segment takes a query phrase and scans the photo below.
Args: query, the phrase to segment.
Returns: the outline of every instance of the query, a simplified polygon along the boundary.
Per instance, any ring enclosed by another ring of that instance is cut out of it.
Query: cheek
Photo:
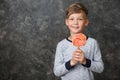
[[[67,25],[68,29],[72,28],[70,26],[70,25]]]
[[[67,21],[66,24],[68,27],[72,24],[70,21]]]
[[[86,23],[84,22],[80,22],[79,25],[81,26],[85,26]]]

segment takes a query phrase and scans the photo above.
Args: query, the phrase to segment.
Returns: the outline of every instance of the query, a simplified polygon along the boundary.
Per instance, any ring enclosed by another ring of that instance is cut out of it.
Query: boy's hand
[[[75,51],[74,50],[71,61],[70,63],[72,67],[73,66],[77,64],[79,62],[82,64],[86,64],[86,59],[84,55],[84,52],[82,50],[78,49]]]
[[[77,64],[79,62],[73,58],[72,58],[70,62],[70,65],[73,66]]]

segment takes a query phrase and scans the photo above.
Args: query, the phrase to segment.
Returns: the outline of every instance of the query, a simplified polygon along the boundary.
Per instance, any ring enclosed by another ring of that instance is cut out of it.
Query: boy
[[[78,49],[72,44],[72,40],[75,36],[75,35],[80,33],[84,33],[84,29],[86,25],[87,26],[89,22],[87,18],[88,11],[87,10],[81,3],[72,3],[67,9],[66,14],[66,18],[65,22],[69,30],[70,34],[71,35],[67,38],[59,42],[56,49],[56,52],[54,66],[54,72],[56,76],[60,76],[62,80],[94,80],[94,77],[92,72],[96,72],[100,73],[102,72],[104,68],[102,59],[100,50],[98,44],[96,40],[90,37],[87,37],[87,41],[86,44]]]

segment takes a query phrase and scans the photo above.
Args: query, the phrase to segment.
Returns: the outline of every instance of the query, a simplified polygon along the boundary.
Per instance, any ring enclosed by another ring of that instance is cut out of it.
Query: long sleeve
[[[62,80],[94,80],[94,77],[92,72],[96,72],[101,73],[103,71],[104,67],[101,54],[100,49],[96,40],[92,38],[89,37],[87,40],[86,45],[79,48],[85,53],[86,60],[86,64],[83,64],[85,65],[79,63],[73,67],[70,65],[70,61],[72,57],[73,53],[76,49],[75,45],[74,47],[72,43],[73,42],[68,41],[70,40],[65,39],[59,42],[56,48],[55,58],[54,63],[54,74],[57,76],[61,77]]]
[[[60,44],[58,44],[56,50],[55,58],[54,67],[54,74],[57,76],[61,76],[67,73],[68,71],[65,66],[65,63],[67,62],[64,62],[62,49],[62,45]]]
[[[93,52],[92,50],[93,56],[91,61],[91,65],[89,69],[95,72],[100,73],[104,70],[104,65],[102,59],[101,52],[98,44],[96,40],[95,39],[94,44],[93,43],[91,48],[93,48]]]

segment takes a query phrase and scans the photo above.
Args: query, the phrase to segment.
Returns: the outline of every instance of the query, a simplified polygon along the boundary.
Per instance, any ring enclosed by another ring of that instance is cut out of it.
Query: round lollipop
[[[77,47],[84,46],[86,42],[86,36],[82,33],[78,33],[80,34],[76,34],[72,41],[73,45]]]

